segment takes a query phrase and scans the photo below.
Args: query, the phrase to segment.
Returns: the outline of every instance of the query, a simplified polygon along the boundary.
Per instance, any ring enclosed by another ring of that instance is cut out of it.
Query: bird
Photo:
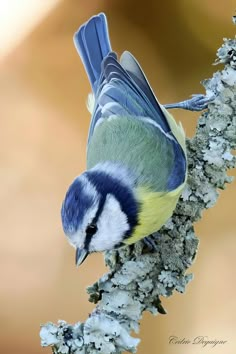
[[[119,60],[116,53],[111,49],[107,20],[104,12],[92,17],[80,27],[74,36],[74,43],[85,68],[92,90],[87,103],[91,118],[87,144],[87,170],[75,178],[67,191],[61,209],[62,224],[64,232],[69,242],[76,250],[75,262],[78,267],[90,253],[106,251],[133,244],[160,229],[172,215],[177,203],[186,183],[188,172],[185,133],[181,123],[177,123],[173,117],[157,99],[139,63],[130,52],[124,51]],[[166,105],[167,108],[183,108],[191,110],[199,110],[205,108],[209,100],[203,95],[196,95],[192,99],[175,104]]]

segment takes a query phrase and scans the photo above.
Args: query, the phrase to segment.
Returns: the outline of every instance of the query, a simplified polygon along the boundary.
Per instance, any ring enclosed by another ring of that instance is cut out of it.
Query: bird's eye
[[[97,226],[95,224],[91,224],[87,226],[86,231],[86,235],[91,236],[92,236],[96,233],[97,229]]]

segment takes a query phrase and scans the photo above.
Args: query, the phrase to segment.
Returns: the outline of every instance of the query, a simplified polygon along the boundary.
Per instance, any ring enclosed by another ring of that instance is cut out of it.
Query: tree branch
[[[105,253],[105,261],[111,270],[87,290],[90,296],[89,301],[98,304],[85,323],[68,324],[64,321],[59,321],[57,325],[50,323],[43,325],[40,332],[42,346],[52,346],[54,354],[75,353],[96,353],[100,352],[104,354],[120,353],[124,351],[135,352],[140,339],[130,337],[131,330],[137,332],[139,328],[139,322],[144,311],[148,311],[154,314],[165,313],[160,300],[160,296],[168,297],[173,294],[174,290],[183,293],[187,284],[192,278],[191,274],[186,275],[186,271],[193,262],[197,251],[198,241],[194,232],[193,223],[201,218],[203,210],[213,206],[217,201],[219,189],[224,189],[226,184],[232,182],[232,177],[227,176],[226,171],[236,166],[236,159],[232,152],[236,147],[236,39],[225,40],[221,48],[217,51],[218,63],[225,64],[224,69],[215,73],[211,79],[205,80],[203,84],[208,95],[215,95],[215,100],[199,118],[195,136],[187,140],[188,162],[189,169],[187,185],[172,217],[167,223],[154,237],[158,249],[153,253],[148,253],[142,241],[134,245]]]

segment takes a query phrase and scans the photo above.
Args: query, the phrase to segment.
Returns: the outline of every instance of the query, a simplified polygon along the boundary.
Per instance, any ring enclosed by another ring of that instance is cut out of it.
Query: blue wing
[[[121,63],[118,62],[116,54],[112,52],[109,37],[106,16],[102,13],[92,17],[89,21],[82,25],[74,37],[74,42],[77,49],[83,62],[92,87],[96,103],[91,123],[89,135],[89,141],[93,133],[94,128],[99,119],[115,115],[121,115],[144,116],[152,119],[166,132],[170,132],[170,128],[165,116],[162,111],[139,65],[130,53],[124,52],[121,58]]]
[[[93,17],[80,28],[74,37],[74,42],[77,49],[84,64],[95,98],[95,104],[89,130],[88,143],[89,144],[95,130],[95,126],[103,120],[113,116],[120,117],[125,116],[136,117],[137,119],[146,118],[162,132],[172,144],[175,155],[175,163],[173,167],[173,177],[175,181],[171,189],[185,179],[186,167],[186,159],[183,151],[173,134],[166,118],[140,66],[134,57],[128,52],[123,52],[119,64],[116,54],[112,51],[109,38],[106,16],[102,13]],[[180,176],[176,181],[174,176]]]

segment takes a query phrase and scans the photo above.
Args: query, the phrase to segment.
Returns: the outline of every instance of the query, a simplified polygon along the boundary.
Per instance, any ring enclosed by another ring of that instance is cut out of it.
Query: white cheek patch
[[[123,239],[125,234],[129,229],[129,225],[128,223],[126,214],[121,210],[120,204],[114,196],[108,193],[103,210],[100,216],[97,224],[98,230],[96,234],[92,238],[89,247],[89,251],[101,251],[113,249],[115,245],[120,243]]]

